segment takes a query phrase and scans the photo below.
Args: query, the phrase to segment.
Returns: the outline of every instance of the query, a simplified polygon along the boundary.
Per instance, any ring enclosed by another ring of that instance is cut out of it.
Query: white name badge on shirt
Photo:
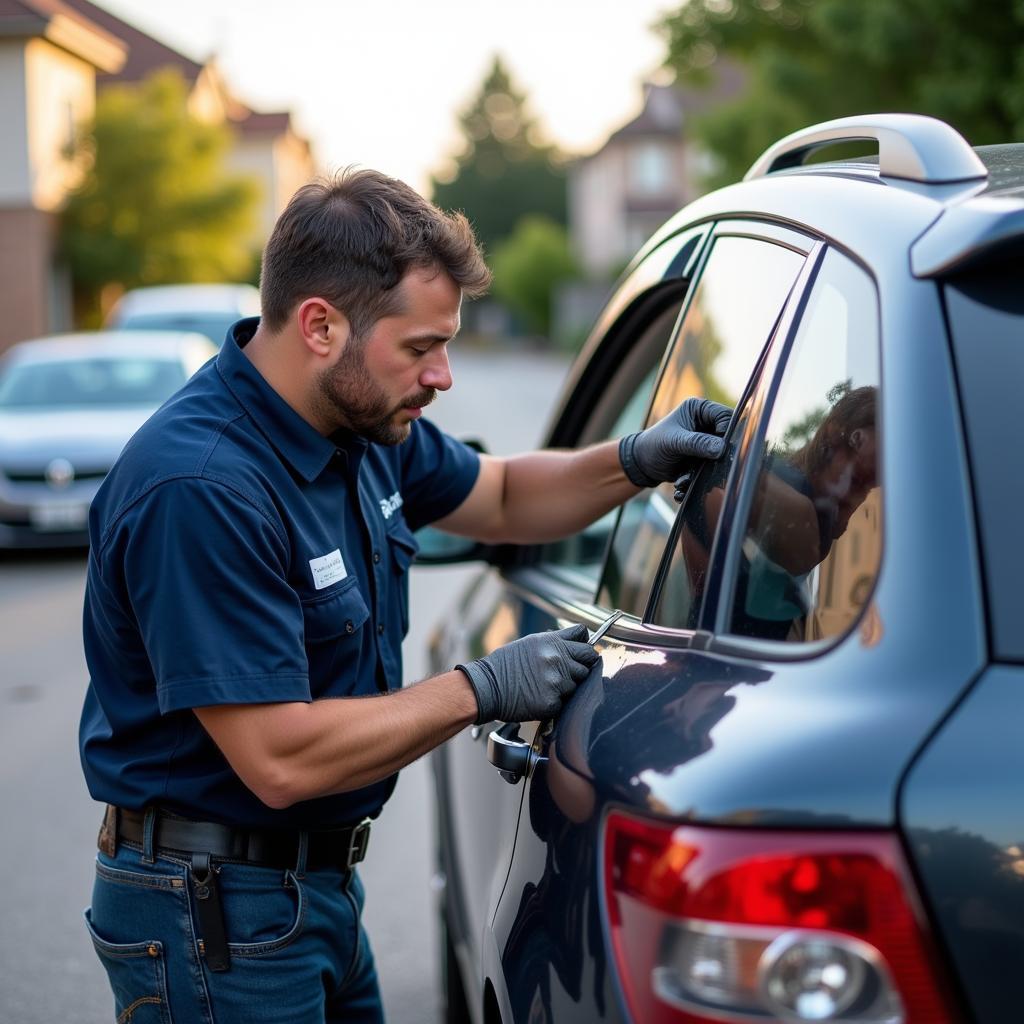
[[[347,571],[339,548],[334,551],[320,557],[309,560],[315,587],[318,591],[346,578]]]

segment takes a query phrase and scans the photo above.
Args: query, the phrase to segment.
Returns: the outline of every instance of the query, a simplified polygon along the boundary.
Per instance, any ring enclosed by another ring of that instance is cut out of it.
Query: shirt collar
[[[308,482],[312,482],[323,472],[338,449],[348,452],[365,448],[366,442],[342,430],[326,438],[292,408],[269,384],[241,350],[254,335],[259,323],[258,316],[238,320],[229,330],[217,359],[217,369],[225,384],[278,453]]]

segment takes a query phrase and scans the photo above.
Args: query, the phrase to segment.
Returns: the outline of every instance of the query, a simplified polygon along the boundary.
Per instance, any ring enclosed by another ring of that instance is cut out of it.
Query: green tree
[[[531,331],[544,337],[550,336],[552,321],[552,301],[555,290],[560,283],[579,276],[579,270],[572,255],[567,234],[562,226],[545,217],[530,215],[521,219],[509,239],[500,245],[493,256],[494,294],[512,310],[521,316]]]
[[[130,287],[166,283],[246,279],[254,257],[247,242],[259,193],[259,182],[224,171],[224,156],[232,141],[227,127],[200,122],[187,112],[187,86],[177,71],[158,72],[138,86],[113,86],[99,95],[93,123],[82,134],[76,155],[88,165],[81,186],[70,196],[61,223],[61,250],[73,276],[79,320],[94,326],[101,316],[100,296],[108,285]]]
[[[884,111],[917,112],[947,120],[975,145],[1012,140],[1024,134],[1024,5],[999,0],[689,0],[678,11],[665,17],[659,26],[668,46],[667,64],[690,84],[707,84],[717,60],[724,57],[742,64],[749,74],[748,87],[742,97],[699,118],[693,129],[716,159],[719,167],[708,184],[716,185],[738,179],[763,150],[780,137],[809,124],[840,116]]]
[[[496,56],[476,96],[461,114],[462,147],[450,172],[432,177],[432,200],[444,209],[463,211],[469,217],[483,246],[489,252],[512,233],[521,216],[537,213],[565,225],[567,212],[565,171],[556,148],[545,142],[534,119],[529,114],[525,95],[516,87],[501,58]]]

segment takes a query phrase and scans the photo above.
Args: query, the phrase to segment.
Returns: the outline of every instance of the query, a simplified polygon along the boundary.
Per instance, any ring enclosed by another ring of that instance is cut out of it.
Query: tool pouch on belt
[[[98,849],[111,858],[116,857],[119,810],[111,805],[107,805],[99,833],[97,843]]]
[[[212,868],[209,853],[196,853],[192,855],[191,874],[202,940],[203,952],[208,968],[212,971],[227,971],[230,966],[230,955],[226,935],[223,911],[217,884],[216,871]]]

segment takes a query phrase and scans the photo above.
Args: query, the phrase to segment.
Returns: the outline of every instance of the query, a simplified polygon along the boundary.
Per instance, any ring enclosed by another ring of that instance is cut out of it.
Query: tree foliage
[[[451,174],[433,176],[431,186],[433,202],[445,209],[463,211],[470,219],[482,244],[489,252],[510,235],[520,219],[527,214],[539,214],[563,225],[566,221],[566,181],[557,150],[545,142],[534,119],[529,115],[525,94],[517,88],[501,58],[496,56],[477,94],[459,117],[463,140]]]
[[[572,254],[565,228],[546,217],[530,215],[521,219],[511,237],[499,246],[493,257],[494,294],[512,310],[522,316],[530,330],[547,338],[551,329],[553,296],[558,284],[580,275]]]
[[[98,96],[94,121],[81,136],[78,155],[89,165],[81,185],[70,197],[61,221],[61,251],[70,268],[80,309],[88,322],[98,318],[100,292],[108,285],[119,284],[125,288],[164,283],[247,279],[253,259],[247,240],[259,193],[258,181],[225,172],[224,157],[232,141],[228,127],[200,122],[187,112],[187,86],[177,71],[160,71],[138,86],[112,86]]]
[[[659,26],[668,46],[667,64],[690,84],[706,83],[717,59],[724,57],[740,62],[749,72],[749,86],[741,98],[706,114],[693,128],[720,164],[712,185],[737,180],[768,145],[794,130],[832,117],[886,111],[926,113],[949,122],[975,145],[1014,140],[1024,135],[1024,3],[1001,0],[689,0]]]

